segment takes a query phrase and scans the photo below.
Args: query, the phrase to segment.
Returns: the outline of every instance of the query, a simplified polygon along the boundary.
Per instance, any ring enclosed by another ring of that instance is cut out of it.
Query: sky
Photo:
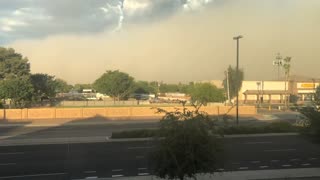
[[[277,67],[272,65],[278,52],[284,57],[288,56],[292,57],[291,73],[320,79],[320,22],[320,0],[267,0],[263,1],[253,0],[76,0],[0,0],[0,46],[11,47],[29,59],[32,73],[46,73],[67,80],[70,84],[81,83],[91,83],[107,70],[118,70],[126,72],[138,80],[159,81],[171,83],[220,79],[224,79],[224,72],[229,65],[236,66],[236,42],[232,39],[236,35],[244,35],[240,42],[240,66],[244,71],[246,80],[270,80],[277,79]]]

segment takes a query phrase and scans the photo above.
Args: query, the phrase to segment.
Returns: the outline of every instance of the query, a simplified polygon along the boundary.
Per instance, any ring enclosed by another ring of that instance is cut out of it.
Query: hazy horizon
[[[25,35],[23,31],[7,36],[15,30],[0,31],[0,36],[5,34],[7,38],[4,47],[13,47],[18,52],[28,57],[33,73],[47,73],[66,80],[70,83],[91,83],[107,70],[118,70],[126,72],[138,80],[161,81],[170,83],[220,79],[224,79],[224,72],[229,65],[235,66],[236,44],[232,37],[240,34],[244,36],[240,41],[240,66],[244,71],[246,80],[273,80],[277,78],[277,68],[272,65],[278,51],[283,57],[292,56],[292,74],[302,75],[316,78],[320,78],[319,64],[320,50],[320,26],[319,22],[320,16],[320,1],[287,0],[279,1],[275,0],[265,1],[243,0],[236,1],[226,0],[201,0],[182,5],[176,3],[169,6],[178,6],[169,12],[167,7],[162,9],[158,6],[151,4],[161,1],[142,0],[124,0],[123,12],[115,12],[114,20],[110,20],[110,25],[100,25],[94,30],[79,32],[71,28],[81,27],[81,19],[76,21],[74,26],[65,26],[69,30],[63,31],[63,23],[55,33],[49,31],[45,35],[37,36],[38,31],[36,26],[31,26],[31,31],[35,28],[36,33],[30,35],[30,29]],[[52,18],[56,17],[51,14]]]

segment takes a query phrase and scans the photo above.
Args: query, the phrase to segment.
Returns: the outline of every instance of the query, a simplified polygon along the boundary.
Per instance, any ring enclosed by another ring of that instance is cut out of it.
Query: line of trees
[[[70,90],[71,86],[61,79],[57,79],[53,76],[47,74],[43,74],[39,73],[33,74],[30,73],[30,64],[27,58],[16,52],[11,48],[0,48],[0,100],[11,99],[11,106],[19,108],[26,107],[30,106],[33,103],[37,103],[42,101],[45,99],[49,99],[55,97],[56,93],[63,92],[67,92]]]
[[[31,74],[30,69],[30,64],[28,58],[21,55],[11,48],[0,48],[0,100],[11,99],[11,107],[21,108],[30,106],[35,103],[40,103],[47,99],[53,99],[57,93],[66,93],[71,91],[82,92],[83,89],[94,89],[99,92],[110,96],[115,100],[113,101],[128,99],[133,94],[154,94],[170,92],[179,92],[191,95],[193,102],[205,104],[208,102],[221,102],[225,100],[223,90],[209,83],[194,83],[184,84],[180,83],[176,84],[169,84],[156,82],[136,81],[133,77],[126,73],[118,70],[113,71],[109,70],[104,73],[91,84],[76,84],[72,86],[62,79],[56,78],[51,75],[40,73]]]
[[[113,97],[114,101],[128,98],[130,94],[135,93],[144,93],[146,94],[159,92],[178,92],[185,93],[191,95],[192,102],[205,105],[209,102],[223,102],[225,99],[224,94],[222,89],[218,89],[215,85],[208,83],[191,83],[187,85],[185,84],[176,84],[178,85],[170,84],[164,84],[158,85],[157,81],[149,83],[145,81],[139,81],[135,82],[133,77],[126,73],[118,71],[119,70],[113,71],[108,70],[103,74],[94,82],[93,86],[98,92],[106,94]]]

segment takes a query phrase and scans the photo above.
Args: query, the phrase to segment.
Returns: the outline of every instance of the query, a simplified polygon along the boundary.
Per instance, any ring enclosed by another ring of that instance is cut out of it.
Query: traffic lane
[[[126,143],[104,143],[82,144],[58,145],[47,145],[29,146],[9,147],[1,148],[2,157],[0,154],[0,162],[2,162],[2,169],[0,169],[0,175],[15,175],[17,172],[26,174],[31,173],[48,173],[48,170],[56,169],[58,172],[67,169],[73,169],[87,171],[93,168],[100,167],[120,168],[127,165],[130,165],[129,161],[132,160],[136,163],[138,159],[144,163],[147,163],[148,158],[144,149],[145,147],[149,147],[149,142],[130,142]]]
[[[24,163],[17,164],[18,169],[12,174],[17,174],[17,172],[27,174],[38,173],[51,173],[50,170],[53,169],[57,172],[65,170],[69,172],[72,177],[87,177],[88,173],[93,174],[97,174],[101,176],[120,175],[124,176],[142,174],[151,172],[152,166],[149,161],[147,156],[154,146],[153,142],[116,142],[112,143],[73,144],[69,145],[69,152],[65,162],[62,157],[60,162],[52,160],[57,158],[49,155],[52,153],[64,153],[68,151],[66,146],[57,145],[53,145],[21,147],[31,154],[25,153],[34,157],[32,163],[30,163],[30,159],[25,159]],[[263,159],[266,155],[259,150],[255,150],[255,152],[251,152],[248,150],[253,149],[260,148],[261,144],[249,144],[246,142],[251,142],[252,138],[243,138],[248,140],[243,142],[246,146],[247,151],[231,151],[227,144],[239,144],[230,148],[235,149],[239,149],[244,145],[235,142],[242,141],[238,139],[234,139],[226,143],[226,146],[227,155],[230,160],[223,168],[227,170],[243,170],[255,168],[292,168],[294,164],[289,164],[290,158],[294,158],[298,159],[298,157],[291,156],[286,153],[280,155],[285,159],[274,162],[273,156],[283,152],[276,151],[265,160]],[[318,159],[309,159],[313,157],[308,157],[309,162],[301,162],[298,167],[311,167],[318,166]],[[260,137],[259,140],[265,140],[266,137]],[[8,172],[5,167],[3,172]],[[276,138],[272,141],[276,141],[280,138]],[[51,161],[56,162],[57,163],[47,163]],[[13,170],[15,166],[8,168]],[[38,156],[39,152],[41,154],[47,154]],[[301,151],[303,156],[305,151]],[[3,150],[9,148],[5,147]],[[56,150],[60,148],[61,150]]]
[[[319,162],[320,155],[320,146],[311,142],[308,140],[299,136],[274,136],[272,137],[259,137],[237,138],[231,138],[225,139],[225,148],[227,156],[225,166],[226,169],[236,170],[257,169],[270,169],[302,167],[320,167],[320,160]]]
[[[67,156],[65,156],[67,151],[65,147],[59,146],[60,150],[52,145],[45,146],[23,147],[22,149],[26,150],[26,153],[23,153],[24,157],[18,158],[18,162],[13,165],[3,167],[0,171],[1,176],[7,176],[31,174],[48,174],[66,171],[74,178],[82,178],[87,175],[88,172],[98,171],[100,175],[108,176],[108,174],[119,175],[129,176],[130,175],[137,175],[140,167],[140,171],[146,169],[149,163],[144,148],[147,144],[139,142],[135,143],[130,142],[126,145],[122,143],[89,144],[89,147],[84,144],[79,144],[69,147],[69,152]],[[10,161],[18,157],[8,157]],[[113,170],[120,170],[124,172],[113,172]],[[38,148],[42,150],[35,150]]]
[[[36,180],[45,180],[70,180],[69,175],[65,172],[59,172],[57,173],[39,174],[21,175],[2,176],[1,175],[0,180],[31,180],[29,179]]]
[[[296,154],[301,152],[309,154],[310,156],[314,155],[318,155],[319,151],[319,146],[311,143],[303,139],[298,137],[287,136],[285,137],[264,137],[254,138],[250,137],[242,138],[225,138],[225,142],[226,150],[231,151],[229,155],[241,153],[245,155],[257,155],[261,158],[261,154],[258,154],[254,152],[260,152],[263,156],[277,154],[281,156],[285,155],[288,156],[288,154],[292,153]],[[12,157],[21,157],[18,155],[25,154],[29,152],[33,154],[32,156],[42,159],[47,158],[46,154],[53,154],[52,158],[56,154],[67,154],[68,149],[73,152],[84,149],[88,152],[92,151],[94,153],[101,151],[112,153],[116,153],[130,149],[135,149],[139,150],[140,147],[143,151],[144,148],[154,146],[154,141],[141,141],[139,142],[129,142],[121,143],[123,142],[101,143],[79,144],[49,145],[27,146],[16,146],[0,147],[0,159],[2,156],[6,157],[10,157],[5,155],[12,154]]]
[[[227,151],[230,151],[230,155],[234,154],[236,155],[239,153],[246,155],[258,155],[279,154],[280,156],[287,155],[291,153],[296,154],[302,152],[305,154],[314,155],[319,155],[319,145],[311,143],[304,139],[297,136],[290,136],[280,137],[261,137],[231,138],[225,138],[225,146]],[[0,157],[11,157],[5,155],[12,155],[12,157],[19,157],[23,154],[30,153],[35,157],[42,159],[47,157],[46,155],[51,153],[53,158],[55,154],[67,154],[68,151],[74,152],[81,151],[86,151],[90,154],[91,153],[106,152],[111,153],[118,153],[122,151],[125,152],[130,149],[134,149],[138,150],[140,149],[144,151],[150,147],[154,146],[156,142],[150,141],[140,141],[136,142],[120,142],[104,143],[74,144],[52,145],[23,146],[14,146],[0,147]],[[253,152],[263,153],[259,154]]]
[[[3,136],[7,136],[9,132],[14,130],[20,127],[16,126],[1,126],[0,129],[0,137]]]
[[[149,122],[147,123],[140,123],[118,124],[104,124],[76,125],[69,125],[65,126],[49,127],[45,129],[40,129],[36,131],[29,133],[18,135],[7,139],[17,139],[40,138],[49,138],[72,137],[78,137],[101,136],[111,136],[112,132],[128,130],[145,129],[156,128],[158,127],[158,123],[154,122]],[[34,127],[23,127],[26,128],[36,128]]]
[[[225,144],[226,150],[229,155],[229,158],[238,160],[245,159],[254,160],[258,159],[263,160],[267,160],[277,158],[277,159],[298,158],[307,158],[318,157],[320,154],[320,148],[319,144],[315,144],[304,138],[300,136],[273,136],[271,137],[257,137],[235,138],[225,138]]]

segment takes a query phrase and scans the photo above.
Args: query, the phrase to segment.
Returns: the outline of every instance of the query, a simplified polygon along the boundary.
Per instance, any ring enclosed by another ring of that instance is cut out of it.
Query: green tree
[[[222,141],[221,143],[222,138],[219,138],[215,130],[213,121],[206,113],[198,111],[198,106],[195,111],[191,111],[185,108],[184,108],[182,112],[178,110],[174,112],[169,112],[159,109],[159,112],[165,112],[165,115],[160,122],[160,136],[162,139],[157,143],[158,145],[155,149],[152,155],[155,167],[154,170],[155,175],[161,178],[170,179],[178,179],[183,180],[186,178],[197,178],[197,174],[208,173],[213,174],[216,170],[222,161],[223,154]]]
[[[55,91],[58,93],[67,93],[71,91],[73,87],[73,86],[68,84],[65,80],[57,78],[55,80]]]
[[[314,140],[320,141],[320,112],[316,111],[314,108],[310,107],[305,107],[301,109],[300,108],[300,112],[306,116],[307,118],[305,124],[304,124],[306,128],[306,132],[309,136],[310,135],[316,139]]]
[[[8,48],[8,49],[0,47],[0,80],[4,79],[20,77],[27,76],[30,74],[30,65],[27,58],[23,58],[21,54],[15,52],[15,50],[11,48]]]
[[[315,103],[318,105],[320,105],[320,87],[319,85],[316,89],[315,96]]]
[[[32,74],[30,77],[30,79],[34,89],[34,96],[36,101],[41,101],[45,98],[51,98],[55,97],[56,93],[56,84],[54,80],[54,76],[49,76],[51,75],[38,73],[36,74]]]
[[[231,98],[235,97],[240,90],[242,86],[242,82],[244,78],[244,73],[242,69],[239,69],[238,74],[237,76],[237,73],[236,68],[229,66],[227,70],[228,73],[229,85],[230,98]],[[227,82],[227,77],[224,78],[223,83],[225,91],[226,92],[228,91]]]
[[[156,87],[157,89],[157,87],[150,83],[146,81],[138,81],[134,83],[133,92],[133,93],[142,94],[155,94],[157,90]]]
[[[132,92],[134,84],[134,78],[130,76],[126,73],[117,70],[115,71],[108,71],[95,81],[93,85],[95,89],[96,90],[101,93],[106,94],[114,98],[114,102],[116,99],[120,100],[125,98]]]
[[[209,83],[197,83],[191,88],[190,93],[192,102],[198,105],[205,105],[209,102],[220,102],[224,101],[225,97],[224,96],[223,90],[219,89],[214,85]]]
[[[73,88],[73,90],[74,90],[80,93],[84,90],[82,89],[92,89],[93,87],[93,85],[91,84],[75,84]]]
[[[34,90],[31,82],[29,78],[28,77],[25,77],[21,78],[11,78],[0,81],[0,98],[3,99],[11,99],[11,103],[16,107],[25,107],[29,105],[32,99],[33,94]]]
[[[288,101],[290,99],[287,98],[288,82],[290,74],[291,64],[290,65],[291,61],[291,57],[285,57],[283,60],[283,65],[282,65],[284,69],[285,75],[285,99],[286,97],[285,102],[286,107],[288,103]]]
[[[177,92],[179,92],[179,88],[177,84],[168,84],[162,83],[159,88],[161,93]]]

